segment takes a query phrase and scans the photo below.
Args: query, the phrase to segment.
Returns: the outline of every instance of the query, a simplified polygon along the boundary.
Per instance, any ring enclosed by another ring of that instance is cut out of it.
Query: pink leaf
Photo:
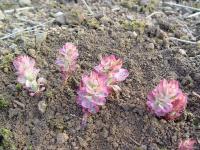
[[[40,69],[35,68],[35,60],[27,56],[25,56],[21,55],[23,56],[18,56],[13,62],[13,64],[16,70],[17,70],[17,74],[18,76],[17,81],[20,83],[27,89],[31,92],[30,94],[31,96],[35,95],[35,93],[41,92],[40,90],[41,86],[40,88],[41,83],[39,83],[41,79],[44,81],[44,78],[39,78],[37,82],[37,77],[40,70]]]
[[[179,89],[179,86],[178,81],[174,80],[170,80],[168,81],[164,79],[165,80],[161,80],[159,84],[147,95],[147,105],[151,112],[155,113],[157,117],[158,116],[161,117],[165,117],[166,119],[173,120],[180,116],[184,110],[186,106],[187,102],[187,98],[185,94]]]
[[[115,74],[114,75],[115,78],[118,82],[123,81],[127,78],[129,74],[127,69],[119,69],[119,71]]]
[[[186,140],[181,140],[180,144],[179,145],[178,150],[194,150],[194,145],[196,142],[196,140],[188,139]]]
[[[63,79],[66,81],[71,74],[76,69],[77,65],[76,66],[78,56],[79,56],[77,48],[71,43],[66,43],[59,51],[59,53],[56,60],[56,64],[60,67],[60,70],[62,74]]]

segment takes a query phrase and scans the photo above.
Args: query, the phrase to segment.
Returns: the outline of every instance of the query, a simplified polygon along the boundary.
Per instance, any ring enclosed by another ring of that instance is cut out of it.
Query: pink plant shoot
[[[181,141],[179,145],[178,150],[194,150],[194,145],[196,142],[196,140],[188,139],[187,140]]]
[[[96,72],[100,73],[99,74],[107,77],[107,86],[109,87],[109,91],[115,90],[114,91],[116,92],[121,90],[121,88],[116,84],[118,83],[125,80],[128,76],[129,75],[128,70],[121,68],[122,66],[123,61],[119,58],[117,58],[113,55],[109,55],[111,56],[108,56],[101,58],[101,61],[99,65],[94,68]]]
[[[30,95],[33,96],[37,93],[39,93],[45,89],[44,85],[46,81],[44,78],[37,78],[38,74],[40,70],[34,67],[35,65],[35,60],[27,56],[18,56],[13,62],[13,64],[16,70],[17,70],[17,74],[18,76],[17,81],[21,84],[27,89],[30,91]]]
[[[98,112],[99,111],[99,107],[105,104],[106,102],[106,98],[108,95],[108,89],[106,83],[107,82],[106,77],[102,76],[101,76],[97,73],[93,71],[93,72],[90,73],[90,75],[84,75],[83,74],[82,79],[78,92],[77,103],[82,106],[84,114],[83,121],[83,126],[86,122],[88,114],[94,114]]]
[[[75,70],[77,66],[77,59],[79,55],[76,46],[75,46],[71,43],[66,43],[59,51],[59,53],[57,57],[56,63],[60,68],[62,75],[63,78],[65,82],[66,82],[69,77]]]
[[[187,98],[186,94],[183,93],[179,87],[179,85],[178,81],[174,80],[170,80],[168,81],[164,79],[165,80],[161,80],[159,84],[157,85],[155,89],[150,92],[147,97],[147,105],[151,112],[153,112],[156,116],[161,117],[163,117],[168,120],[174,120],[180,116],[182,114],[186,107],[187,102]]]

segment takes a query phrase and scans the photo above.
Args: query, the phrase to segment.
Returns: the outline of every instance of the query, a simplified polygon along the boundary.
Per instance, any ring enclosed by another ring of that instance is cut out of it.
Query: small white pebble
[[[135,39],[138,35],[134,30],[133,35],[135,37]]]
[[[185,50],[183,49],[179,49],[179,53],[185,56],[187,55]]]
[[[47,105],[45,101],[40,101],[38,104],[38,108],[41,113],[44,113],[46,110]]]

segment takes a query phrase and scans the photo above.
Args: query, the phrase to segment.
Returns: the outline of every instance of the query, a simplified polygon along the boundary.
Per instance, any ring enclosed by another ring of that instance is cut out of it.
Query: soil
[[[28,21],[23,22],[17,18],[15,13],[7,14],[5,19],[0,22],[0,32],[1,38],[17,29],[24,29],[30,26],[34,26],[33,22],[38,22],[43,23],[55,18],[53,14],[59,11],[63,12],[65,20],[62,22],[56,20],[34,30],[29,32],[22,32],[13,36],[0,41],[1,46],[0,53],[0,92],[2,99],[9,102],[9,106],[0,108],[0,129],[6,128],[11,131],[10,146],[2,148],[10,150],[12,146],[19,150],[69,150],[73,149],[100,150],[109,150],[113,149],[122,150],[174,150],[178,148],[178,144],[181,139],[193,138],[197,140],[195,149],[200,149],[200,98],[193,93],[200,93],[200,47],[198,43],[194,44],[190,44],[169,39],[172,37],[189,41],[200,41],[200,17],[185,18],[195,12],[188,9],[159,4],[159,1],[143,1],[143,3],[136,0],[112,1],[107,0],[98,2],[93,0],[88,1],[89,6],[93,9],[94,15],[89,15],[86,7],[79,0],[77,4],[73,1],[41,1],[33,0],[30,5],[35,9],[23,11],[18,16],[25,17]],[[99,57],[108,55],[113,54],[123,59],[124,62],[123,67],[128,69],[130,74],[128,78],[120,84],[122,91],[118,96],[110,96],[107,100],[106,105],[101,108],[100,112],[89,117],[87,126],[83,129],[80,125],[82,117],[82,110],[76,103],[76,93],[82,74],[90,71],[93,67],[99,63]],[[168,121],[156,117],[149,113],[146,107],[147,93],[155,87],[162,78],[171,79],[177,79],[180,83],[182,89],[188,96],[188,104],[185,112],[177,121]],[[46,78],[48,82],[46,89],[40,96],[30,97],[26,90],[22,89],[16,80],[15,70],[12,64],[12,60],[19,54],[26,54],[36,59],[37,65],[41,70],[39,75]],[[67,42],[73,42],[78,48],[80,55],[78,61],[79,66],[77,70],[68,81],[67,85],[63,89],[61,76],[59,72],[59,68],[55,65],[55,60],[58,49]],[[24,7],[15,2],[6,0],[0,6],[3,11],[10,9]],[[43,101],[48,105],[44,114],[38,110],[38,102]],[[179,4],[200,8],[197,2],[181,1]],[[149,17],[150,13],[158,11],[161,12]],[[145,3],[151,3],[152,7],[147,7]]]

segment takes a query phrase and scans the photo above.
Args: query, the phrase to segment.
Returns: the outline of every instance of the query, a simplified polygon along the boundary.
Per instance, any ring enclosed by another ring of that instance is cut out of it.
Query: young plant
[[[89,114],[94,114],[98,112],[100,106],[105,105],[106,101],[106,97],[108,96],[110,92],[114,91],[117,92],[122,89],[116,84],[126,79],[129,74],[127,70],[122,68],[122,61],[121,59],[117,59],[114,55],[110,55],[101,59],[101,63],[93,69],[95,70],[90,73],[90,75],[84,75],[83,74],[82,79],[78,92],[77,103],[83,107],[83,111],[84,113],[82,123],[82,125],[85,125]]]
[[[9,129],[5,128],[1,128],[0,131],[0,150],[16,150],[16,145],[15,147],[13,140],[12,142],[13,134]]]
[[[196,140],[188,139],[187,140],[181,141],[179,145],[178,150],[194,150],[194,145],[196,142]]]
[[[13,62],[13,64],[16,70],[17,70],[17,74],[18,76],[17,81],[24,86],[24,88],[28,89],[30,91],[30,95],[33,96],[45,90],[44,83],[45,85],[46,81],[44,78],[39,78],[37,77],[40,70],[40,69],[35,68],[35,60],[27,56],[25,56],[21,55],[23,56],[18,56]]]
[[[71,43],[66,43],[59,51],[59,53],[57,57],[56,63],[60,68],[62,75],[63,79],[65,82],[66,84],[66,82],[69,77],[75,70],[77,66],[77,59],[79,55],[78,52],[77,48]]]
[[[82,106],[84,114],[83,120],[82,124],[85,125],[87,118],[88,114],[94,114],[98,112],[99,111],[99,107],[105,104],[106,102],[106,98],[108,95],[108,89],[106,84],[107,80],[105,76],[102,76],[97,73],[93,71],[89,74],[91,75],[83,75],[82,78],[80,86],[78,92],[77,103]]]
[[[109,92],[113,91],[112,90],[116,92],[120,91],[122,89],[116,84],[118,83],[125,80],[128,76],[129,74],[127,69],[125,69],[121,68],[123,63],[122,59],[118,58],[117,58],[113,55],[109,55],[111,56],[108,56],[101,58],[100,64],[94,68],[97,73],[99,73],[99,74],[107,77],[107,85],[109,89]]]
[[[5,108],[9,106],[9,101],[2,96],[4,95],[0,95],[0,109],[1,109]]]
[[[161,80],[159,84],[155,87],[155,89],[150,92],[147,97],[147,105],[150,111],[159,117],[163,117],[168,120],[174,120],[179,117],[180,117],[184,110],[185,110],[187,102],[187,97],[185,93],[183,93],[179,87],[179,85],[178,81],[174,80],[170,80],[168,81],[164,79],[165,80]]]

